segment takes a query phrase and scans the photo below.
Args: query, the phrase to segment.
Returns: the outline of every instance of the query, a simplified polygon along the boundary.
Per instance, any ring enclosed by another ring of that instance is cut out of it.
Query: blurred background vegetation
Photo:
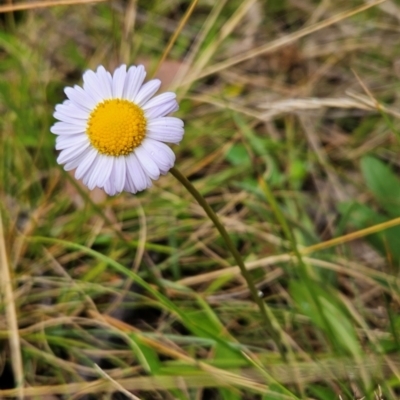
[[[286,399],[395,399],[400,397],[400,286],[400,186],[399,171],[400,1],[318,0],[116,0],[57,5],[57,1],[46,1],[46,7],[11,0],[0,6],[0,200],[2,222],[0,232],[2,311],[0,318],[0,398],[39,399],[191,399],[195,400]],[[175,148],[178,169],[189,178],[221,218],[245,261],[279,335],[279,344],[269,336],[248,289],[223,241],[201,208],[171,175],[164,176],[145,192],[108,197],[100,190],[90,192],[56,164],[55,137],[49,133],[54,105],[64,100],[63,87],[81,83],[82,71],[102,65],[111,70],[122,63],[146,65],[148,77],[157,76],[163,81],[162,90],[177,91],[186,132],[182,143]],[[7,284],[7,273],[12,275],[12,292]],[[22,3],[31,8],[16,10]]]

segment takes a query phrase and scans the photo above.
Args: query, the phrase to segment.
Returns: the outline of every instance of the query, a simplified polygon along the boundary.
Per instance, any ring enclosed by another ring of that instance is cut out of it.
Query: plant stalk
[[[278,348],[283,358],[285,359],[285,351],[283,348],[279,330],[276,329],[272,323],[266,307],[261,297],[259,296],[258,291],[253,281],[249,272],[246,267],[240,254],[231,239],[224,226],[220,221],[217,215],[203,197],[186,177],[174,166],[170,171],[175,178],[184,186],[204,210],[219,232],[240,269],[242,275],[246,281],[254,302],[258,305],[266,330]]]

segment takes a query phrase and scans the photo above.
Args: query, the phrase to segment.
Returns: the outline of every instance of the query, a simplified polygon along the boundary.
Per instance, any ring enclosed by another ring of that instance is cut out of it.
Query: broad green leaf
[[[358,344],[358,340],[353,326],[346,312],[344,307],[333,291],[328,286],[322,287],[316,282],[307,285],[303,282],[293,280],[290,284],[290,292],[295,302],[302,312],[317,326],[321,329],[335,346],[338,351],[353,355],[358,355],[360,351]]]
[[[242,400],[243,398],[243,397],[239,390],[234,388],[230,389],[222,388],[219,390],[223,399],[224,400]]]
[[[316,384],[314,385],[309,385],[308,389],[313,396],[313,398],[316,398],[322,400],[338,400],[338,397],[336,393],[330,388]]]
[[[341,309],[341,307],[336,304],[330,299],[321,296],[319,299],[322,310],[331,330],[331,335],[334,335],[336,341],[340,344],[342,348],[347,349],[347,353],[351,354],[354,356],[359,356],[361,352],[356,333],[350,320],[347,316]]]
[[[376,212],[367,206],[356,202],[348,202],[344,203],[341,203],[338,208],[341,213],[346,216],[345,224],[352,226],[353,228],[360,229],[366,228],[370,226],[388,221],[388,218]],[[400,226],[396,226],[366,237],[366,238],[381,254],[397,263],[400,261],[400,248],[399,244],[400,230]]]
[[[239,165],[244,166],[248,166],[250,163],[250,159],[247,151],[244,145],[240,144],[236,144],[231,147],[230,147],[225,156],[226,160],[230,162],[232,165],[237,166]]]
[[[129,344],[132,350],[137,357],[139,362],[146,371],[152,374],[154,374],[158,372],[160,368],[160,362],[156,351],[152,348],[143,343],[139,335],[133,333],[129,333],[128,335],[132,341]]]
[[[366,156],[361,161],[361,170],[367,185],[378,203],[390,216],[395,217],[400,216],[400,180],[386,164],[375,158],[370,156]]]

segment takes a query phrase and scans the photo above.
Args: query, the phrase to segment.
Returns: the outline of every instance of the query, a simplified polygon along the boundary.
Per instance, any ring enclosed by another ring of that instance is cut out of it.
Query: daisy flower
[[[95,71],[87,70],[83,76],[83,88],[79,86],[68,87],[64,90],[68,100],[56,106],[54,116],[58,121],[51,128],[51,132],[57,136],[56,149],[60,151],[57,161],[67,171],[75,169],[75,178],[80,179],[91,190],[96,187],[103,188],[107,194],[114,195],[123,191],[134,193],[144,190],[152,185],[152,180],[158,179],[161,174],[166,174],[175,163],[175,154],[164,142],[179,144],[184,134],[183,123],[180,119],[166,115],[178,110],[178,106],[175,93],[167,92],[153,97],[162,84],[158,78],[143,84],[146,74],[143,66],[132,66],[127,70],[126,65],[120,65],[111,76],[102,65]]]

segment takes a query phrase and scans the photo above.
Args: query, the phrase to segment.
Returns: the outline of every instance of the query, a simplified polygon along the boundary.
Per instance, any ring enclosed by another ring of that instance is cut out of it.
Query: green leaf
[[[232,165],[237,166],[241,165],[244,166],[248,166],[250,163],[250,159],[247,151],[244,145],[240,144],[235,144],[228,150],[225,156],[226,160],[230,162]]]
[[[339,305],[335,304],[332,298],[330,299],[325,296],[319,298],[325,318],[330,327],[330,334],[334,336],[336,342],[340,343],[341,347],[347,350],[347,353],[351,354],[356,357],[361,355],[361,351],[357,336],[352,323],[345,313],[344,313]]]
[[[239,400],[243,399],[243,396],[238,389],[234,388],[230,389],[222,388],[219,390],[223,399],[224,400]]]
[[[369,189],[372,193],[380,206],[392,217],[396,217],[400,215],[400,181],[391,169],[383,162],[371,156],[362,157],[361,164],[361,170],[367,185]]]
[[[291,396],[286,389],[282,386],[278,384],[272,383],[269,387],[270,391],[264,395],[263,394],[262,400],[279,400],[286,399],[290,398],[297,399],[297,397],[293,395]]]
[[[143,343],[139,335],[132,333],[127,334],[133,340],[129,344],[133,352],[137,357],[139,362],[146,371],[152,374],[156,374],[160,369],[160,362],[157,354],[155,350]]]
[[[376,212],[367,206],[356,202],[346,202],[340,204],[338,208],[341,213],[346,216],[345,224],[349,224],[357,229],[362,229],[380,223],[386,222],[388,218]],[[384,257],[388,257],[397,263],[400,261],[400,249],[399,245],[400,230],[400,226],[396,226],[366,237],[367,239]]]
[[[353,324],[346,311],[344,306],[335,294],[335,292],[326,285],[322,288],[316,281],[311,291],[311,289],[301,281],[293,281],[290,284],[290,292],[295,302],[303,313],[317,326],[322,330],[334,345],[338,351],[357,356],[361,353],[358,342],[358,339]]]
[[[289,180],[294,184],[296,188],[300,187],[307,175],[308,170],[306,162],[302,160],[298,159],[294,159],[289,165],[288,176]]]
[[[320,399],[323,400],[338,400],[338,396],[337,395],[331,388],[322,386],[317,384],[313,385],[309,385],[308,389],[314,398]]]

